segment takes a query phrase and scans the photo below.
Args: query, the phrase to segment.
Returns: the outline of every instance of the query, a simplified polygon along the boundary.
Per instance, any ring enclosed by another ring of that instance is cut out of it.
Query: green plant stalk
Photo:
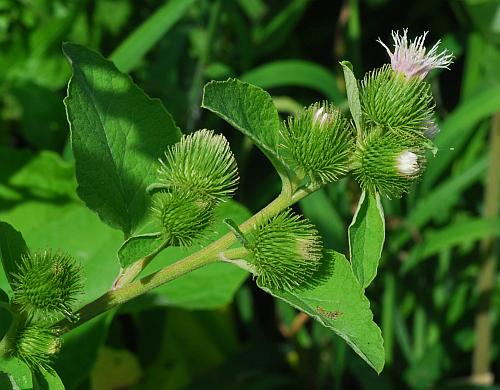
[[[156,250],[125,268],[121,270],[120,274],[115,281],[113,285],[113,289],[119,288],[133,281],[148,264],[168,245],[165,241],[163,244],[159,246]]]
[[[493,385],[494,378],[490,368],[491,362],[491,344],[492,338],[491,315],[492,310],[491,301],[494,290],[496,265],[498,252],[498,246],[495,245],[495,237],[490,237],[483,241],[481,247],[481,251],[483,258],[478,279],[477,285],[479,296],[478,309],[475,321],[475,345],[473,354],[471,382],[478,385]],[[496,112],[493,118],[490,135],[489,168],[485,186],[485,194],[484,217],[495,219],[499,215],[500,205],[500,112]]]
[[[141,279],[111,290],[82,308],[76,313],[80,319],[74,323],[66,319],[54,324],[64,333],[78,326],[102,313],[141,295],[155,288],[203,266],[220,261],[228,261],[223,257],[226,249],[238,241],[233,233],[228,233],[221,238],[202,249],[156,272]],[[276,199],[239,226],[240,230],[244,233],[250,232],[254,225],[266,221],[272,217],[309,194],[312,190],[298,190],[291,195],[291,191],[285,189]],[[245,252],[237,251],[238,256]]]

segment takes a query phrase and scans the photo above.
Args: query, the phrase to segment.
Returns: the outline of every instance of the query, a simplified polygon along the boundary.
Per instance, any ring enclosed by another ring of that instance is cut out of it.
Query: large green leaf
[[[159,100],[153,100],[146,96],[132,81],[128,76],[119,72],[113,64],[94,52],[82,46],[68,43],[63,46],[64,52],[72,66],[73,74],[68,87],[68,96],[65,101],[71,132],[71,139],[74,156],[79,195],[89,208],[97,212],[103,221],[129,235],[142,220],[147,209],[148,198],[144,189],[153,182],[155,175],[155,163],[168,146],[178,141],[180,133],[172,118],[165,110]]]
[[[385,224],[384,215],[379,194],[373,195],[367,193],[363,191],[356,211],[348,230],[349,234],[350,259],[354,273],[362,286],[366,288],[371,282],[375,278],[382,251],[385,238]]]
[[[64,390],[65,388],[60,378],[55,371],[49,372],[45,370],[40,370],[42,371],[37,371],[33,372],[33,390]]]
[[[172,0],[167,2],[161,7],[142,24],[129,35],[113,52],[110,58],[122,72],[128,72],[137,65],[144,56],[186,12],[196,0]]]
[[[338,89],[337,82],[334,76],[330,71],[315,63],[299,60],[283,60],[264,64],[242,75],[241,79],[246,82],[253,84],[265,89],[276,87],[289,86],[299,86],[312,88],[320,92],[329,99],[339,104],[343,99]]]
[[[325,269],[318,284],[310,288],[290,292],[276,291],[260,286],[259,287],[276,297],[282,299],[298,309],[306,313],[325,326],[331,329],[346,341],[348,345],[378,373],[382,371],[385,359],[383,341],[380,330],[374,322],[368,299],[364,296],[364,291],[355,276],[347,259],[341,254],[328,250],[325,255]]]
[[[21,233],[7,223],[0,221],[0,259],[9,284],[12,284],[13,275],[17,269],[17,264],[20,260],[22,256],[28,252],[28,249]]]
[[[7,390],[29,390],[33,389],[32,376],[31,372],[27,365],[18,359],[16,358],[8,358],[0,357],[0,388]]]
[[[206,108],[218,115],[250,138],[270,160],[281,175],[285,174],[286,168],[278,156],[277,147],[280,125],[280,119],[271,97],[267,92],[256,86],[234,79],[229,79],[225,81],[213,81],[205,85],[202,103],[202,107]]]
[[[153,294],[159,294],[164,299],[158,300],[161,304],[193,309],[212,309],[230,303],[237,290],[249,274],[239,268],[227,263],[215,263],[194,271],[153,290]],[[210,236],[210,240],[215,239],[227,233],[228,229],[222,220],[229,217],[239,224],[246,220],[251,215],[244,207],[233,201],[229,201],[220,205],[217,211],[217,221],[213,228],[214,234]],[[142,275],[146,275],[158,270],[200,249],[200,246],[186,249],[174,247],[166,248],[152,263],[151,266],[146,268]]]

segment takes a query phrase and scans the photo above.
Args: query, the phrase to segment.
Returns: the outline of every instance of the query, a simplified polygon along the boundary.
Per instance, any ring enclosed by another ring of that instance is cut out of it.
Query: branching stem
[[[78,312],[79,319],[76,323],[66,319],[55,324],[64,333],[78,326],[102,313],[141,295],[157,287],[208,264],[221,261],[220,255],[238,241],[232,232],[227,234],[195,253],[139,280],[117,286],[94,301],[81,308]],[[272,202],[238,227],[244,233],[249,232],[254,225],[267,220],[309,194],[312,190],[301,189],[292,194],[288,191],[284,191]],[[142,270],[144,263],[151,261],[161,250],[157,250],[146,258],[140,260],[136,270]],[[132,277],[132,270],[127,278]]]

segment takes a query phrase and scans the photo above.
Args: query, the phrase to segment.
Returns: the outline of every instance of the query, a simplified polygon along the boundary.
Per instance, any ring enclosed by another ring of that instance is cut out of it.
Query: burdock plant
[[[252,273],[260,288],[306,313],[342,337],[378,373],[384,366],[383,341],[363,291],[376,275],[385,235],[381,196],[398,197],[409,190],[423,173],[437,128],[434,118],[434,101],[425,76],[434,68],[448,68],[453,57],[445,51],[439,53],[437,44],[427,51],[424,46],[425,35],[409,42],[406,29],[402,35],[393,32],[394,52],[382,43],[389,53],[392,62],[367,73],[361,81],[357,80],[349,63],[343,62],[350,118],[331,102],[316,102],[285,121],[281,120],[269,94],[257,87],[234,79],[209,83],[205,86],[202,106],[221,117],[255,143],[270,160],[282,180],[282,190],[277,198],[245,221],[235,222],[233,215],[223,215],[224,205],[234,195],[238,182],[236,160],[225,137],[205,129],[183,136],[159,101],[151,100],[109,61],[80,45],[64,44],[64,52],[74,69],[65,101],[70,126],[79,197],[103,222],[123,231],[124,241],[117,254],[122,268],[115,282],[104,295],[73,312],[82,286],[79,260],[58,252],[28,250],[20,233],[6,223],[0,223],[0,254],[13,293],[7,306],[13,318],[9,329],[0,344],[0,355],[19,359],[34,370],[46,370],[60,345],[59,336],[102,313],[199,268],[213,264],[238,266]],[[360,186],[360,199],[349,230],[349,261],[344,255],[325,248],[317,228],[290,207],[322,186],[351,176]],[[182,247],[187,256],[148,275],[145,268],[168,247]],[[226,230],[214,227],[214,222],[226,221]],[[206,286],[192,286],[217,289],[217,282]]]

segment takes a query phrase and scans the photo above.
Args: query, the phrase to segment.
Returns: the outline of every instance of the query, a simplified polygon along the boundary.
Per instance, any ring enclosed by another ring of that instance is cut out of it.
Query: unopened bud
[[[54,329],[40,324],[29,324],[17,334],[14,341],[13,354],[28,365],[32,369],[38,369],[42,368],[46,370],[50,370],[50,364],[54,356],[60,351],[61,345],[61,339],[57,335]]]
[[[224,135],[215,135],[212,131],[203,129],[182,138],[179,142],[168,149],[165,154],[165,159],[161,161],[161,166],[158,172],[157,182],[152,187],[166,191],[179,191],[209,198],[215,202],[224,201],[232,196],[238,183],[238,173],[235,158]]]
[[[259,225],[249,235],[249,248],[250,256],[249,261],[254,267],[256,271],[257,283],[261,286],[279,290],[290,290],[307,286],[318,269],[323,256],[323,249],[321,237],[316,229],[308,220],[304,219],[288,210],[274,217],[267,222]]]
[[[425,160],[423,156],[423,147],[416,147],[413,140],[409,140],[402,134],[389,132],[384,134],[374,132],[368,136],[359,144],[353,159],[353,172],[355,177],[362,189],[372,193],[376,192],[390,196],[399,197],[404,193],[408,191],[415,180],[419,178]]]
[[[31,253],[22,258],[17,272],[14,276],[14,302],[27,317],[36,320],[46,320],[62,315],[70,319],[74,316],[71,309],[82,289],[82,280],[81,269],[74,259],[66,254],[46,251]]]
[[[205,229],[209,226],[213,219],[214,200],[203,199],[192,193],[186,193],[175,190],[171,192],[161,192],[154,195],[152,209],[154,215],[162,227],[164,239],[170,246],[190,246],[197,239],[201,237]]]
[[[353,147],[353,132],[350,124],[336,108],[326,103],[316,103],[290,119],[281,128],[281,140],[279,152],[284,161],[291,167],[300,179],[306,178],[317,184],[323,184],[337,180],[348,172],[348,163]]]

